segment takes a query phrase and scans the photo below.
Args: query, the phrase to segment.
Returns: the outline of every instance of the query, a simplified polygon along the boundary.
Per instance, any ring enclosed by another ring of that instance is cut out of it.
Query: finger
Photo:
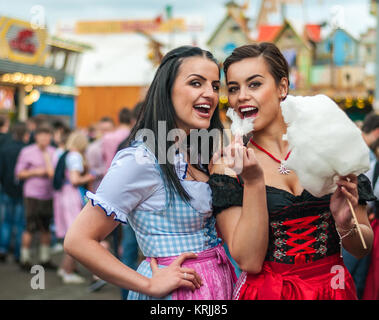
[[[216,164],[219,159],[221,158],[222,154],[222,150],[218,150],[220,151],[216,151],[213,155],[211,160],[211,164]]]
[[[355,184],[359,183],[358,182],[358,179],[356,175],[352,174],[348,174],[350,175],[342,176],[341,175],[340,180],[351,182]]]
[[[202,278],[200,276],[197,272],[194,272],[194,275],[196,279],[199,284],[199,286],[202,286],[203,284]]]
[[[224,157],[223,158],[226,164],[227,163],[231,161],[231,160],[234,156],[234,148],[231,145],[227,146],[224,150],[224,154],[223,152]]]
[[[355,195],[354,197],[350,192],[348,192],[346,188],[342,186],[341,189],[342,192],[345,196],[351,203],[353,207],[357,205],[358,203],[358,199]]]
[[[250,148],[245,148],[244,151],[244,163],[247,163],[252,162],[250,161],[254,159],[254,151]]]
[[[234,166],[231,168],[236,172],[234,173],[239,174],[242,172],[244,164],[244,152],[243,147],[238,147],[240,148],[236,148],[236,153],[234,161]]]
[[[355,195],[359,194],[358,193],[357,184],[353,183],[354,182],[349,182],[345,180],[339,180],[338,182],[337,180],[337,185],[341,187],[343,187],[351,193]]]
[[[188,288],[193,291],[197,290],[196,289],[195,284],[194,286],[193,282],[186,280],[182,279],[179,283],[180,287],[184,287]]]
[[[180,266],[185,260],[190,259],[195,259],[197,258],[197,254],[189,252],[185,253],[182,253],[177,259],[176,258],[172,264],[174,264]]]
[[[155,258],[151,258],[150,265],[153,273],[155,273],[159,268],[158,269],[158,264]]]
[[[243,145],[243,139],[241,135],[237,134],[236,134],[235,138],[234,143],[238,145]]]
[[[202,285],[202,281],[200,276],[195,270],[188,268],[183,268],[183,267],[179,270],[184,274],[185,272],[188,278],[189,274],[191,277],[190,279],[194,282],[197,287],[200,287]]]
[[[359,183],[358,182],[358,177],[354,174],[350,174],[346,177],[348,177],[350,181],[351,182],[355,184]]]
[[[183,273],[182,274],[182,279],[192,282],[196,288],[200,288],[200,284],[197,280],[197,279],[194,274],[189,273],[185,272]]]

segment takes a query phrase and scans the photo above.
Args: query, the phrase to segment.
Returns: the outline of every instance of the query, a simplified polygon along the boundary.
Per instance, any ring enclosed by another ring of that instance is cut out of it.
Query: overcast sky
[[[43,9],[49,31],[54,33],[57,23],[72,22],[78,20],[130,19],[137,18],[152,18],[164,13],[164,9],[167,4],[171,4],[173,8],[173,16],[197,19],[204,22],[205,31],[211,33],[225,15],[224,5],[228,0],[169,0],[165,1],[159,0],[74,0],[0,0],[0,14],[30,21],[36,15],[36,11]],[[375,18],[369,14],[369,0],[303,0],[303,5],[288,5],[286,9],[288,18],[301,22],[317,23],[324,21],[332,21],[333,12],[339,12],[333,16],[350,32],[356,36],[366,31],[368,27],[375,26]],[[248,12],[248,17],[255,20],[259,9],[261,0],[250,0],[250,6]],[[271,15],[271,23],[280,23],[280,15]],[[237,0],[239,4],[245,0]]]

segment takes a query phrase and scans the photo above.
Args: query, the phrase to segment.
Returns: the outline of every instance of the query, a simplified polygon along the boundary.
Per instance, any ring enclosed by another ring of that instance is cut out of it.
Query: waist
[[[23,187],[23,196],[26,198],[33,198],[43,200],[48,200],[52,198],[53,196],[53,187],[52,189],[51,183],[42,184],[38,183],[29,183],[29,185],[26,181]]]
[[[211,259],[217,259],[219,263],[227,263],[230,261],[229,260],[224,249],[221,244],[206,250],[196,253],[198,257],[191,259],[186,259],[183,263],[182,265],[189,266],[207,261]],[[167,266],[171,264],[174,260],[175,260],[180,256],[172,256],[168,257],[153,257],[157,260],[157,264]],[[147,257],[145,261],[149,262],[151,261],[151,257]]]
[[[333,273],[332,268],[338,266],[345,268],[343,260],[338,253],[315,261],[292,264],[281,263],[270,261],[265,261],[263,265],[261,273],[279,274],[282,276],[292,276],[296,275],[303,279],[307,279],[318,276]],[[252,275],[248,274],[247,278],[247,282],[250,280],[255,280],[257,275],[253,274]]]

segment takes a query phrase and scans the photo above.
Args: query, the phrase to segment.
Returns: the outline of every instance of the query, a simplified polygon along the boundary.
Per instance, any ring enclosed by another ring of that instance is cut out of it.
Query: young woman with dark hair
[[[66,251],[93,272],[106,281],[130,290],[128,299],[150,299],[154,297],[166,299],[231,299],[234,280],[234,271],[216,234],[215,219],[212,215],[211,192],[208,183],[208,165],[213,149],[212,142],[206,150],[189,145],[183,149],[178,146],[197,140],[188,138],[192,129],[222,130],[217,109],[220,82],[218,65],[210,53],[196,47],[184,46],[171,51],[163,58],[150,87],[138,118],[125,148],[117,153],[96,194],[86,193],[90,200],[71,227],[66,236],[64,246]],[[129,223],[134,230],[140,249],[146,258],[135,271],[123,264],[99,244],[120,222]],[[185,160],[191,147],[199,151],[201,159],[208,158],[202,163],[193,164]],[[181,133],[172,139],[167,139],[167,134],[176,129]]]
[[[259,43],[236,48],[224,63],[224,68],[230,105],[241,118],[254,117],[254,127],[253,136],[246,147],[241,143],[234,148],[234,152],[249,156],[251,176],[243,181],[236,176],[225,175],[225,165],[215,164],[209,182],[212,189],[214,212],[217,216],[217,223],[221,234],[228,245],[231,254],[243,271],[236,285],[234,298],[243,300],[254,299],[356,299],[354,283],[340,256],[340,241],[345,249],[357,257],[362,257],[369,252],[373,239],[373,235],[367,216],[365,204],[374,197],[369,182],[365,175],[342,177],[337,181],[338,189],[333,193],[320,198],[314,197],[301,186],[295,172],[278,171],[280,160],[289,156],[288,142],[281,139],[287,130],[281,111],[280,102],[287,97],[289,85],[288,65],[284,57],[277,47],[271,43]],[[251,231],[249,247],[240,239],[235,231],[246,217],[251,217],[244,222]],[[353,204],[368,250],[363,249],[346,198]],[[258,196],[260,200],[253,202],[250,198]],[[255,194],[251,191],[252,185],[256,187]]]

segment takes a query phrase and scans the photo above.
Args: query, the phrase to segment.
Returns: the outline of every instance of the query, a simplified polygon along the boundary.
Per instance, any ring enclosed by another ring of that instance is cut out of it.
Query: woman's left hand
[[[355,211],[358,206],[358,190],[357,186],[358,182],[357,175],[351,174],[346,176],[342,177],[336,182],[337,186],[336,190],[333,194],[331,198],[330,207],[331,212],[333,216],[337,227],[343,230],[350,230],[353,225],[352,214],[347,200],[350,200],[351,204]]]

